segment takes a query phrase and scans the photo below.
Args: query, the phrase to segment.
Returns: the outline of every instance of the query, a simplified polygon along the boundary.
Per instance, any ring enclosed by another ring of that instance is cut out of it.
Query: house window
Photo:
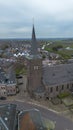
[[[58,91],[58,85],[56,88],[56,91]]]
[[[53,88],[51,86],[50,90],[51,94],[53,92]]]
[[[64,89],[64,85],[62,85],[62,91]]]
[[[34,70],[38,70],[38,66],[34,66]]]
[[[3,93],[6,94],[6,92]]]
[[[69,89],[69,84],[67,84],[67,89]]]
[[[72,86],[73,88],[73,83]]]

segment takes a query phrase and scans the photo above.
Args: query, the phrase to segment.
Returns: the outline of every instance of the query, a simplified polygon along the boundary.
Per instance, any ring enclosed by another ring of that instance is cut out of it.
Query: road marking
[[[38,106],[48,110],[57,114],[58,114],[60,113],[56,111],[48,108],[42,105],[36,103],[30,102],[28,100],[28,102],[20,100],[14,100],[20,102],[24,102],[30,104]]]

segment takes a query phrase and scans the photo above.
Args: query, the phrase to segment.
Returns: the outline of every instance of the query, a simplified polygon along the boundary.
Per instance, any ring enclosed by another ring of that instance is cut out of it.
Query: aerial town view
[[[32,0],[28,1],[24,0],[6,0],[8,1],[1,0],[0,3],[0,61],[0,130],[73,130],[73,14],[73,0],[67,0],[69,1],[63,0],[60,1],[56,0]]]

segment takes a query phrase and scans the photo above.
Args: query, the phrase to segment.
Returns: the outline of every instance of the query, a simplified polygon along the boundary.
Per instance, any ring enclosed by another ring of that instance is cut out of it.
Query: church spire
[[[30,54],[34,57],[36,57],[38,54],[38,47],[36,38],[34,25],[33,23],[32,34],[32,40],[30,41],[32,41],[31,45],[31,49]]]
[[[32,40],[36,40],[35,31],[34,25],[33,23],[32,35]]]

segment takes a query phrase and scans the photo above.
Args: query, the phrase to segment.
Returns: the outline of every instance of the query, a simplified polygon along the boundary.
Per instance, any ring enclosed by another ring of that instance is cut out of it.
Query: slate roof
[[[5,83],[5,79],[6,79],[4,70],[0,67],[0,83],[6,84]]]
[[[15,123],[16,119],[16,105],[14,104],[9,104],[5,105],[0,105],[0,130],[15,130],[15,125],[16,121]]]
[[[6,73],[1,67],[0,70],[0,84],[16,84],[16,78],[15,73],[12,68],[11,66],[7,71]]]
[[[18,121],[19,119],[19,130],[25,130],[23,129],[30,130],[46,130],[46,129],[43,124],[43,123],[39,110],[35,109],[31,109],[33,110],[26,110],[20,113],[19,116]]]
[[[69,64],[63,64],[51,66],[47,66],[43,68],[43,80],[46,86],[50,86],[48,87],[53,86],[60,85],[69,83],[73,82],[73,63]]]
[[[7,81],[6,83],[9,84],[16,84],[16,78],[15,73],[12,67],[10,67],[7,71],[6,77]]]
[[[1,104],[0,107],[0,130],[47,130],[46,126],[43,124],[43,121],[39,110],[35,109],[32,109],[21,111],[18,112],[16,108],[18,106],[14,104]]]

